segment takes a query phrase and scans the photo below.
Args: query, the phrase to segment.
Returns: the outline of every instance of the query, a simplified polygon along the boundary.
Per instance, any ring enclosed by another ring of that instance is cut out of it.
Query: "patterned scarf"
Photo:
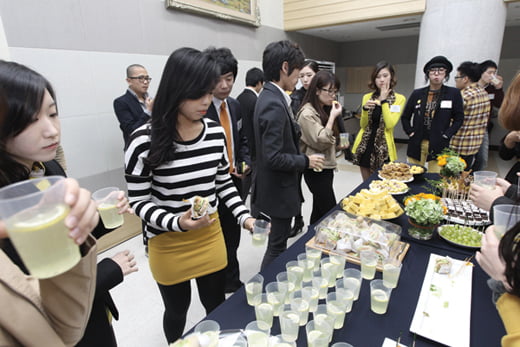
[[[381,111],[380,121],[377,129],[375,129],[376,133],[374,141],[374,146],[370,158],[370,170],[374,172],[381,167],[384,163],[388,161],[388,146],[386,141],[384,132],[385,128],[385,125]],[[362,138],[353,157],[353,162],[355,165],[359,165],[361,158],[367,149],[368,144],[373,128],[372,115],[374,108],[368,110],[368,124],[362,136]],[[386,100],[390,108],[395,103],[395,95],[392,90]],[[374,93],[371,97],[375,97]]]

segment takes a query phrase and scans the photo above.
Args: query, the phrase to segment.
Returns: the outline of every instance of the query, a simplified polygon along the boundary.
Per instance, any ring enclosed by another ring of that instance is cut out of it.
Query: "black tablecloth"
[[[334,332],[333,342],[346,341],[358,347],[381,346],[385,337],[396,339],[402,331],[401,342],[411,347],[413,335],[409,330],[422,285],[430,254],[435,253],[449,256],[456,259],[463,259],[474,252],[466,249],[453,247],[437,236],[427,241],[419,241],[412,238],[407,234],[408,223],[405,215],[391,221],[403,227],[402,240],[410,243],[410,248],[404,260],[398,286],[392,292],[387,313],[383,315],[374,314],[370,309],[369,281],[363,281],[359,298],[353,305],[352,311],[348,314],[343,328]],[[472,296],[471,317],[471,346],[500,346],[500,339],[506,332],[491,299],[491,294],[486,284],[487,276],[477,264],[473,269],[472,292],[467,294]],[[243,287],[205,318],[218,321],[222,329],[236,329],[243,328],[251,321],[255,320],[254,308],[247,304],[244,288]],[[285,265],[288,261],[296,259],[297,255],[305,251],[305,244],[314,234],[314,227],[310,226],[307,232],[261,273],[265,278],[264,284],[274,281],[277,273],[285,270]],[[425,181],[423,177],[410,183],[411,193],[416,193],[425,190]],[[438,346],[441,345],[417,335],[416,346]],[[301,326],[297,346],[307,346],[304,327]],[[279,320],[275,318],[271,332],[272,336],[280,333]],[[376,177],[372,177],[353,191],[353,193],[367,187],[370,180]],[[439,176],[426,174],[425,178],[434,179]],[[347,267],[359,268],[359,266],[347,263]],[[377,271],[376,278],[381,278],[381,273]]]

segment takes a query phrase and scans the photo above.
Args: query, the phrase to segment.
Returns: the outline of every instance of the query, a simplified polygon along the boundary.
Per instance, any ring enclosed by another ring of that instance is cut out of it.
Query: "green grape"
[[[480,247],[481,243],[482,233],[470,227],[458,225],[444,225],[439,232],[441,236],[450,241],[454,243],[466,246],[475,247]]]

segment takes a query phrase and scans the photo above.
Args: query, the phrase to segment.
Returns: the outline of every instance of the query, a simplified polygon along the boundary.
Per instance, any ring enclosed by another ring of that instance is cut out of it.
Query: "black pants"
[[[336,205],[336,200],[333,188],[334,169],[325,169],[321,172],[316,172],[311,169],[307,169],[304,173],[304,179],[309,189],[313,196],[313,206],[310,220],[310,224],[314,224]]]
[[[158,284],[165,308],[163,319],[163,327],[168,343],[172,343],[181,337],[186,323],[186,318],[191,299],[191,286],[189,280],[184,282],[169,286]],[[225,300],[224,288],[225,284],[225,280],[224,269],[211,274],[197,278],[196,281],[200,299],[207,313],[208,314]]]
[[[281,253],[286,250],[287,246],[287,242],[288,236],[291,230],[291,225],[292,217],[285,218],[281,218],[271,217],[271,231],[268,237],[268,245],[261,265],[261,269],[263,269],[275,259]]]
[[[239,264],[237,256],[237,250],[240,244],[241,228],[231,211],[225,204],[219,201],[218,209],[219,217],[224,237],[226,247],[228,264],[225,270],[226,286],[233,288],[241,284],[240,279],[240,273]],[[242,188],[242,181],[238,178],[232,176],[233,181],[240,195]]]

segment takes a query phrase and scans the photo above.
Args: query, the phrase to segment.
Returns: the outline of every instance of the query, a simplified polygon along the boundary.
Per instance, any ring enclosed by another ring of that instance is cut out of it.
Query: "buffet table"
[[[410,248],[404,260],[398,286],[392,292],[387,313],[383,315],[374,314],[370,309],[369,281],[363,281],[359,298],[354,304],[351,312],[347,314],[343,329],[335,330],[332,342],[344,341],[356,346],[381,346],[386,337],[396,340],[402,332],[401,343],[412,346],[413,335],[409,330],[421,289],[430,254],[435,253],[461,260],[474,253],[470,250],[455,247],[447,243],[436,234],[432,240],[422,241],[411,238],[407,233],[408,222],[405,215],[391,221],[401,226],[403,230],[401,237],[403,241],[410,243]],[[491,295],[486,283],[488,277],[475,262],[472,281],[471,306],[471,346],[500,346],[500,339],[506,333],[491,299]],[[248,322],[255,320],[254,308],[247,304],[244,288],[243,287],[205,318],[218,321],[222,329],[237,329],[244,328]],[[305,243],[315,235],[314,227],[310,226],[307,232],[261,273],[264,277],[264,284],[274,281],[277,273],[285,270],[285,265],[288,261],[296,259],[297,255],[305,251]],[[424,191],[426,182],[423,178],[437,179],[437,175],[427,174],[422,178],[417,179],[409,184],[412,194]],[[440,346],[440,344],[417,335],[416,346]],[[305,328],[301,327],[296,346],[306,346]],[[271,331],[272,336],[280,333],[279,320],[275,319]],[[369,182],[378,177],[374,176],[355,189],[352,193],[368,187]],[[382,274],[378,271],[375,278],[381,278]],[[348,262],[347,267],[359,267]],[[340,209],[339,205],[334,209]]]

